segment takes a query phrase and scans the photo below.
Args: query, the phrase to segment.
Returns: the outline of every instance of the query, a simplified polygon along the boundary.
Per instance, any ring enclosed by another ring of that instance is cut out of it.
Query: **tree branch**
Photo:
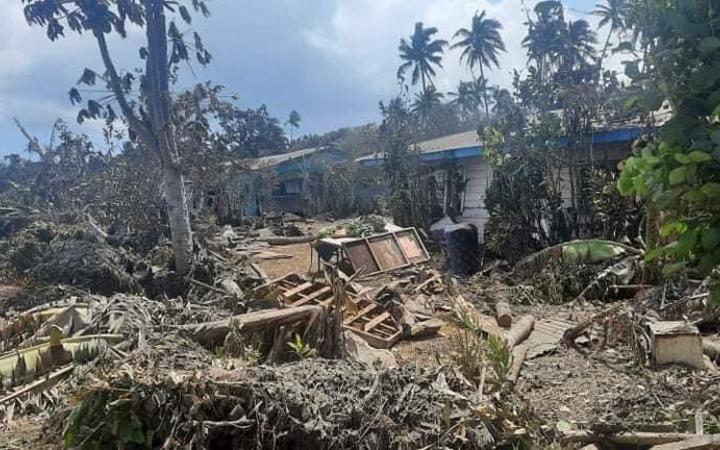
[[[92,32],[96,38],[103,62],[110,78],[109,84],[118,102],[122,112],[126,118],[131,129],[136,132],[145,145],[152,148],[157,146],[156,140],[153,134],[142,122],[135,114],[128,102],[122,89],[122,83],[108,50],[107,43],[103,32],[95,30]]]

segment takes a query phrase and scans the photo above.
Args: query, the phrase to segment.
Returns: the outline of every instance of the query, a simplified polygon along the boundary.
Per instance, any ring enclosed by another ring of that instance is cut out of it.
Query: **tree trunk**
[[[602,71],[602,63],[606,55],[606,52],[608,48],[610,39],[612,35],[613,30],[611,26],[605,42],[603,48],[600,58],[598,62],[598,72],[601,73]]]
[[[486,117],[489,117],[489,108],[487,94],[487,81],[484,76],[483,64],[480,64],[480,78],[485,82],[485,86],[483,90],[483,100],[485,108],[486,113]]]
[[[174,132],[170,118],[170,109],[171,101],[169,88],[168,56],[166,26],[162,0],[145,0],[147,19],[146,31],[148,44],[148,54],[146,62],[147,102],[153,137],[162,163],[162,181],[161,188],[166,204],[176,269],[178,273],[184,274],[189,270],[192,247],[192,240],[187,202],[182,170],[174,139]]]

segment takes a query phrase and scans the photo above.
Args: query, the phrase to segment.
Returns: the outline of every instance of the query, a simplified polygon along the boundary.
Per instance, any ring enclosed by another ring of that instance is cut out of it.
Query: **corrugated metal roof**
[[[477,131],[471,130],[472,131],[463,132],[445,136],[417,143],[417,150],[423,154],[433,153],[466,148],[477,147],[480,145]],[[359,162],[369,160],[383,159],[384,153],[376,153],[357,158],[355,161]]]
[[[459,133],[438,138],[421,142],[417,144],[418,150],[422,153],[428,153],[479,146],[479,137],[476,130],[472,130],[465,132]]]
[[[314,147],[296,150],[291,152],[266,156],[249,161],[248,166],[250,169],[257,170],[263,168],[276,166],[276,165],[319,152],[330,148],[326,146]]]

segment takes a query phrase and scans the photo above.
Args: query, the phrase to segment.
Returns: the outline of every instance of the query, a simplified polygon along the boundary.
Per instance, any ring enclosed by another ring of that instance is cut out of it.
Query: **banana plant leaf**
[[[596,264],[623,255],[640,255],[642,251],[624,244],[612,241],[589,239],[591,240],[577,240],[559,244],[542,250],[525,257],[516,264],[514,269],[515,273],[525,278],[535,275],[553,263],[560,263],[567,266],[575,266],[583,264]]]

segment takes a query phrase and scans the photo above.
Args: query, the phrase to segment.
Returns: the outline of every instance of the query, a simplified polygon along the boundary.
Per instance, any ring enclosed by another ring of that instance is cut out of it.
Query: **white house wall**
[[[482,239],[485,224],[489,218],[488,212],[485,206],[486,191],[491,179],[492,171],[486,161],[480,158],[473,158],[464,164],[466,185],[463,201],[463,213],[460,220],[471,223],[478,227],[479,234]]]

